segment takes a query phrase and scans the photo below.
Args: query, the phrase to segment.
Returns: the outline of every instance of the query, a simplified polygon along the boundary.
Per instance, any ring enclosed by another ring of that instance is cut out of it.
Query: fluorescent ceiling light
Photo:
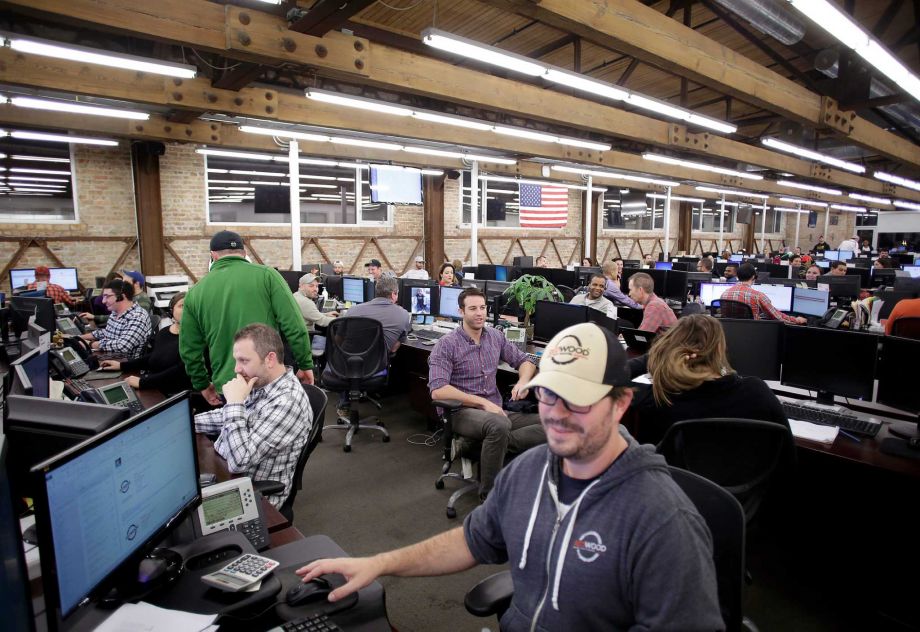
[[[233,174],[242,175],[262,176],[271,177],[284,177],[288,175],[286,173],[274,172],[261,171],[249,170],[229,170],[229,173]]]
[[[677,196],[671,196],[670,201],[679,201],[702,204],[709,201],[701,198],[696,198]],[[646,197],[657,199],[667,199],[667,196],[665,194],[655,193],[646,193]]]
[[[332,143],[368,148],[397,151],[403,149],[401,145],[393,143],[361,139],[357,138],[337,137],[329,137]]]
[[[891,205],[891,200],[886,198],[882,198],[858,193],[849,193],[848,197],[862,201],[867,202],[883,205]]]
[[[648,153],[644,153],[642,158],[666,164],[667,164],[716,173],[757,180],[762,180],[764,176],[711,165],[699,162],[683,160],[657,154]]]
[[[24,97],[13,97],[9,100],[14,106],[41,110],[65,112],[137,120],[149,120],[149,113],[131,110],[118,109],[95,106],[72,102],[47,100]]]
[[[54,182],[63,183],[68,183],[71,181],[67,179],[57,178],[31,177],[24,176],[8,176],[7,179],[11,181],[15,180],[30,181]]]
[[[503,50],[432,28],[421,31],[422,43],[441,50],[473,59],[477,61],[497,66],[532,76],[539,76],[544,74],[546,70],[545,66],[534,62],[522,56],[507,52]]]
[[[410,153],[460,159],[466,159],[471,161],[486,162],[497,164],[516,164],[515,160],[491,156],[474,155],[456,151],[441,150],[437,149],[423,147],[405,146],[404,150]]]
[[[771,196],[748,191],[727,189],[715,187],[705,186],[695,186],[696,190],[704,191],[726,195],[740,196],[743,197],[751,197],[766,200]]]
[[[71,159],[67,158],[34,156],[28,155],[13,155],[10,157],[14,160],[29,161],[46,162],[69,163]]]
[[[289,130],[243,125],[238,128],[243,132],[269,136],[290,138],[312,142],[328,142],[331,138],[327,135],[305,133]]]
[[[439,176],[444,174],[444,170],[434,169],[421,169],[420,172],[421,174],[426,175]]]
[[[305,91],[305,94],[308,98],[322,102],[398,116],[408,116],[412,114],[412,110],[404,107],[385,104],[379,101],[374,100],[361,97],[347,96],[341,94],[310,88]]]
[[[614,100],[625,100],[629,95],[629,91],[610,84],[592,79],[583,75],[567,72],[553,68],[548,68],[542,78],[552,82],[586,92]]]
[[[894,200],[893,205],[900,208],[904,208],[914,210],[920,210],[920,204],[901,200]]]
[[[262,161],[267,161],[278,160],[275,156],[264,154],[224,150],[204,149],[197,149],[196,152],[203,155],[211,155],[220,157],[233,158]],[[285,157],[284,162],[288,161]]]
[[[9,134],[14,138],[26,140],[31,140],[51,142],[60,142],[74,144],[83,144],[107,146],[116,146],[120,143],[114,140],[73,136],[61,134],[55,134],[19,131],[13,131]]]
[[[909,179],[884,172],[876,171],[873,176],[878,179],[911,189],[920,191],[920,182]]]
[[[534,131],[528,129],[499,126],[494,126],[493,130],[499,134],[540,141],[549,142],[553,143],[557,141],[557,137],[550,134]]]
[[[54,194],[45,189],[35,188],[26,188],[14,187],[15,191],[18,192],[42,193],[49,195]],[[62,193],[65,191],[61,190],[60,192]]]
[[[19,52],[27,53],[73,61],[82,62],[161,75],[183,78],[194,78],[197,72],[194,66],[163,61],[118,53],[112,53],[75,45],[55,43],[51,41],[11,34],[7,36],[10,48]]]
[[[774,206],[772,209],[777,212],[792,213],[803,214],[808,213],[808,211],[783,207]]]
[[[856,212],[865,213],[869,211],[864,207],[858,206],[854,206],[842,204],[832,204],[829,208],[849,212]]]
[[[48,175],[71,175],[70,170],[52,170],[38,169],[15,167],[9,168],[9,172],[22,173],[43,174]]]
[[[520,183],[562,187],[567,189],[586,190],[587,186],[570,184],[562,182],[553,181],[522,179],[504,176],[482,175],[478,179],[485,181],[492,181],[521,184]],[[605,188],[592,187],[593,191],[606,192]]]
[[[870,64],[916,99],[920,100],[920,79],[882,45],[835,5],[827,0],[789,0],[792,5],[846,46],[852,49]]]
[[[650,177],[601,171],[592,169],[571,167],[557,165],[553,165],[551,169],[559,171],[584,175],[589,175],[593,177],[616,179],[652,184],[675,187],[680,185],[680,182],[663,180]]]
[[[455,126],[484,131],[492,129],[491,124],[470,119],[445,115],[422,111],[413,111],[412,115],[416,118],[430,122]]]
[[[841,190],[834,189],[787,180],[778,180],[776,184],[783,186],[805,190],[831,195],[839,196],[843,194]]]
[[[845,161],[814,151],[771,138],[762,138],[761,141],[763,145],[788,153],[819,162],[827,164],[855,173],[865,173],[866,168],[861,165],[854,163]]]
[[[778,198],[782,201],[797,204],[811,206],[826,208],[829,206],[828,203],[814,201],[796,198],[784,197]]]

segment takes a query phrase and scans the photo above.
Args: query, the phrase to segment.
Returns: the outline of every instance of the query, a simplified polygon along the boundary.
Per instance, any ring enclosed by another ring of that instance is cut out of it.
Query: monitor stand
[[[833,393],[829,391],[825,391],[819,390],[816,397],[816,403],[827,406],[835,406],[836,404]]]

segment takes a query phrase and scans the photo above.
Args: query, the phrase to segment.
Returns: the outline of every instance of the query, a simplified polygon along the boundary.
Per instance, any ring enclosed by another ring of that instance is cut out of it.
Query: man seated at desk
[[[520,452],[546,441],[538,415],[504,411],[496,380],[498,364],[503,360],[518,371],[518,380],[511,392],[512,401],[522,399],[528,394],[523,386],[536,373],[536,366],[497,329],[485,326],[486,315],[486,296],[478,288],[469,288],[460,293],[458,300],[463,325],[440,339],[432,350],[429,359],[429,388],[432,399],[446,399],[459,400],[465,407],[452,415],[453,429],[459,435],[481,441],[480,470],[480,497],[484,498],[491,490],[496,476],[503,465],[508,448]]]
[[[45,290],[45,296],[53,300],[54,303],[61,303],[70,306],[75,305],[75,301],[66,290],[62,286],[50,282],[50,269],[46,266],[41,265],[36,266],[34,274],[36,280],[26,286],[25,291]]]
[[[548,445],[535,448],[518,457],[499,476],[493,493],[465,519],[464,524],[420,543],[367,558],[343,558],[313,561],[296,572],[306,581],[325,573],[341,573],[349,581],[328,595],[335,602],[384,575],[429,576],[452,574],[483,564],[510,563],[513,598],[500,623],[501,630],[720,630],[726,628],[720,611],[711,534],[695,506],[672,479],[664,459],[649,445],[639,445],[619,423],[633,396],[624,351],[614,336],[590,322],[564,329],[547,345],[537,377],[521,386],[535,388]],[[572,340],[579,340],[577,355],[572,350]]]
[[[103,303],[111,314],[104,328],[83,334],[81,338],[91,341],[91,348],[130,359],[134,359],[140,356],[151,333],[151,322],[149,314],[139,305],[133,301],[134,286],[121,280],[113,280],[105,284],[102,293]]]
[[[226,460],[230,473],[244,473],[254,480],[278,481],[284,484],[284,492],[267,497],[276,508],[281,506],[291,491],[296,464],[314,422],[309,400],[300,382],[291,369],[283,365],[284,351],[280,336],[276,330],[262,323],[254,323],[244,327],[234,336],[233,351],[236,377],[222,386],[226,404],[221,408],[196,415],[194,419],[196,432],[208,434],[220,432],[213,449]]]
[[[580,293],[573,297],[569,303],[579,305],[586,305],[603,313],[607,316],[615,319],[617,313],[616,308],[611,301],[603,296],[606,285],[606,279],[603,274],[594,274],[591,278],[587,289],[587,293]]]
[[[302,276],[299,281],[299,290],[293,294],[295,300],[305,321],[308,331],[313,332],[316,326],[327,327],[332,320],[339,316],[339,312],[333,311],[326,313],[321,312],[317,306],[316,302],[319,292],[319,278],[310,272]],[[314,339],[312,347],[314,351],[319,350],[316,345],[316,339]]]
[[[746,263],[740,266],[738,275],[740,282],[724,292],[721,297],[721,301],[734,301],[746,304],[751,310],[754,319],[765,319],[780,320],[794,324],[807,324],[807,319],[803,317],[793,317],[778,311],[773,305],[769,297],[752,287],[756,276],[756,271],[753,265]]]
[[[665,301],[655,295],[654,290],[654,279],[646,273],[642,272],[631,275],[629,279],[629,296],[643,308],[643,319],[638,329],[656,333],[671,326],[676,323],[677,319],[673,311]]]

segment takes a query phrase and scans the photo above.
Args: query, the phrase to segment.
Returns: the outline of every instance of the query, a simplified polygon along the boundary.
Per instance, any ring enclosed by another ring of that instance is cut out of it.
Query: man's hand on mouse
[[[366,558],[341,558],[317,560],[295,571],[305,583],[323,574],[338,573],[344,576],[347,581],[343,586],[337,588],[329,593],[328,600],[332,602],[342,599],[368,585],[381,575],[383,568],[378,556]]]

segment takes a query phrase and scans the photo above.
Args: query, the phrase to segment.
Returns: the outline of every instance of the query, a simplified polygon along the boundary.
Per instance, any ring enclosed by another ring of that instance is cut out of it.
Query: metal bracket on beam
[[[685,125],[675,124],[671,124],[669,131],[669,135],[670,143],[677,146],[695,149],[696,150],[709,151],[709,146],[710,134],[706,132],[698,133],[689,133]]]
[[[856,112],[849,110],[841,110],[836,100],[826,96],[821,96],[821,106],[820,119],[823,128],[835,131],[845,135],[850,135],[854,128],[853,124],[856,117]]]
[[[899,195],[897,191],[897,185],[887,182],[882,182],[882,191],[883,195],[891,197],[898,197]]]
[[[179,106],[205,103],[212,106],[215,110],[222,111],[244,108],[249,111],[268,118],[278,118],[278,95],[276,91],[268,89],[255,88],[242,92],[234,92],[218,89],[202,89],[186,83],[181,79],[172,79],[173,84],[167,91],[169,103]]]
[[[810,170],[810,177],[817,179],[828,181],[832,181],[832,171],[829,167],[816,163],[812,163]]]
[[[148,136],[160,139],[169,138],[179,141],[215,144],[221,143],[221,125],[213,122],[196,121],[189,124],[180,124],[161,119],[153,120],[147,121],[139,121],[131,124],[131,133],[143,136]]]
[[[745,186],[745,181],[742,177],[728,175],[724,174],[720,174],[720,184],[724,186],[738,187],[739,186]]]

